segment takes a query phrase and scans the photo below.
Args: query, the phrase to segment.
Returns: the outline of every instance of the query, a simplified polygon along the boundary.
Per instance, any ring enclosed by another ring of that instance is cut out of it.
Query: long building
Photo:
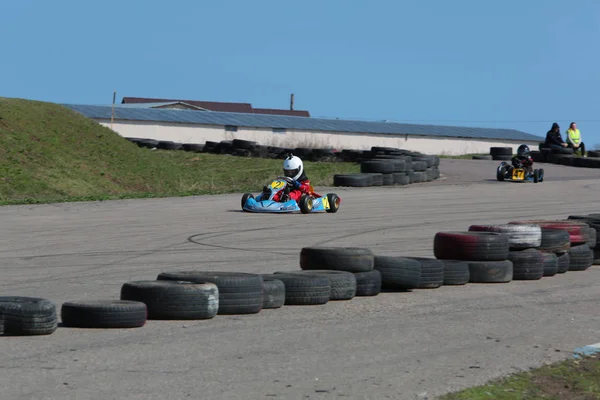
[[[255,141],[263,145],[291,148],[300,147],[367,150],[374,146],[401,148],[428,154],[449,155],[488,153],[491,147],[511,147],[515,150],[522,142],[536,149],[543,137],[512,129],[502,129],[410,124],[390,122],[372,122],[299,116],[263,114],[251,112],[229,112],[213,111],[181,101],[143,102],[110,105],[62,104],[112,129],[123,137],[143,138],[184,143],[203,143],[207,141],[217,141],[239,139]]]

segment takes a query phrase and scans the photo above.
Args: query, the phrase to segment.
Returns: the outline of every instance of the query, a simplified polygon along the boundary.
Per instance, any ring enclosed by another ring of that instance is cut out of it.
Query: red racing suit
[[[295,188],[290,184],[289,196],[289,200],[293,200],[298,201],[303,194],[310,192],[310,181],[305,176],[301,176],[299,181],[300,185],[300,188]],[[280,201],[281,197],[286,191],[282,190],[275,194],[273,198],[274,201]]]

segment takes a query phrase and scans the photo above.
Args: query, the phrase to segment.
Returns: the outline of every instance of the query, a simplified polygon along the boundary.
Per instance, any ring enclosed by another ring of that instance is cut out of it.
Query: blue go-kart
[[[242,210],[247,212],[264,213],[288,213],[299,212],[306,214],[314,212],[321,212],[334,213],[338,211],[341,200],[335,193],[329,193],[323,196],[316,193],[311,185],[309,193],[303,195],[298,201],[291,199],[285,202],[280,202],[273,200],[274,196],[279,192],[286,189],[287,186],[291,184],[292,180],[286,177],[278,177],[265,187],[266,190],[256,196],[250,193],[245,193],[242,197],[241,202]]]
[[[528,172],[525,168],[519,167],[515,167],[508,163],[503,161],[497,168],[497,181],[512,181],[529,182],[533,181],[534,183],[543,182],[544,178],[544,169],[535,169],[534,168],[532,172]]]

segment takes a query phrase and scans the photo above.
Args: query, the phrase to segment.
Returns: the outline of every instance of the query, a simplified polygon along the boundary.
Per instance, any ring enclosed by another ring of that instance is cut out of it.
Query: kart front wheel
[[[327,194],[327,198],[329,205],[329,209],[325,210],[329,213],[334,213],[338,211],[340,203],[340,199],[339,198],[336,194],[330,193],[331,194]]]
[[[243,210],[245,203],[246,205],[247,200],[255,197],[250,193],[245,193],[242,197],[241,202],[241,206]]]
[[[534,183],[538,183],[539,181],[539,171],[538,169],[534,169],[533,174],[533,179]]]
[[[307,214],[311,212],[312,212],[313,206],[313,200],[311,196],[304,194],[300,199],[298,203],[300,209],[303,214]]]
[[[538,170],[539,178],[539,182],[543,182],[544,178],[544,171],[542,168]]]
[[[504,163],[502,163],[497,169],[497,180],[500,181],[504,181],[507,170],[507,165]]]

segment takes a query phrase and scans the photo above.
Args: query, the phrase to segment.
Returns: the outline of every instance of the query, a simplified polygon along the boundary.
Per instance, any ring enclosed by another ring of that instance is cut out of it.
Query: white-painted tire
[[[469,231],[482,231],[502,233],[506,234],[508,236],[509,246],[512,249],[519,249],[536,248],[541,245],[542,237],[542,231],[540,226],[535,224],[499,224],[497,225],[473,225],[469,227]]]

